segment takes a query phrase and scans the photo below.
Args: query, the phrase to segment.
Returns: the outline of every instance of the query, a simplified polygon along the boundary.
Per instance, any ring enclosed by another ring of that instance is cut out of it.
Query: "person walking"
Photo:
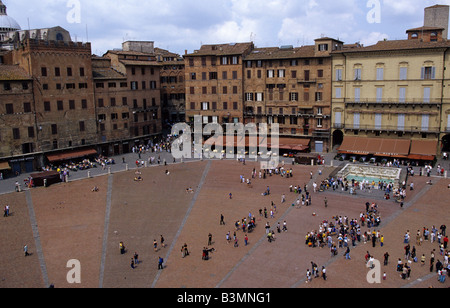
[[[208,235],[208,246],[212,245],[212,235],[210,232]]]
[[[25,244],[23,248],[24,252],[24,256],[26,257],[30,255],[28,251],[28,246],[26,245]]]
[[[327,280],[326,269],[323,265],[322,267],[322,276],[323,280]]]
[[[350,260],[351,259],[350,256],[350,249],[348,245],[345,253],[345,259]]]
[[[162,257],[159,257],[158,260],[158,270],[163,269],[163,261],[164,261]]]

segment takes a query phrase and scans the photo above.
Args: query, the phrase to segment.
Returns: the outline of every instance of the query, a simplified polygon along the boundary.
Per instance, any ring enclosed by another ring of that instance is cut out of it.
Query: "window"
[[[51,127],[51,133],[54,135],[58,134],[57,133],[57,125],[56,124],[52,124]]]
[[[274,70],[267,70],[267,77],[269,78],[273,78],[274,76]]]
[[[247,101],[253,101],[253,93],[247,93],[245,94],[246,100]]]
[[[334,119],[334,127],[336,128],[340,128],[342,127],[341,116],[342,118],[342,113],[340,112],[335,112]]]
[[[342,81],[342,69],[336,69],[336,77],[335,75],[336,81]]]
[[[237,65],[238,63],[238,57],[237,56],[233,56],[232,59],[232,64]]]
[[[31,107],[31,103],[27,102],[26,101],[23,105],[24,109],[24,113],[28,113],[32,112]]]
[[[210,72],[209,75],[209,79],[212,80],[217,80],[218,78],[217,72]]]
[[[227,72],[225,71],[223,72],[222,73],[222,78],[223,80],[227,80]]]
[[[401,103],[405,103],[406,99],[406,88],[404,87],[400,87],[399,90],[399,102]]]
[[[79,124],[79,126],[80,132],[84,132],[85,130],[85,122],[84,121],[80,121]]]
[[[195,102],[190,102],[190,108],[191,110],[195,110],[196,109],[196,105]]]
[[[227,102],[223,102],[223,110],[227,110],[228,108],[228,103]]]
[[[87,100],[86,99],[82,99],[81,102],[82,109],[87,109]]]
[[[69,67],[67,69],[67,76],[70,76],[68,77],[72,76],[72,69],[73,68]]]
[[[353,128],[355,129],[359,129],[360,125],[360,114],[358,113],[354,113],[353,124]]]
[[[228,63],[228,58],[226,57],[222,57],[222,65],[227,65]]]
[[[426,103],[430,103],[431,89],[430,87],[424,87],[423,92],[424,93],[423,96],[423,102]]]
[[[322,107],[318,107],[317,110],[317,115],[322,115],[323,113],[323,108]]]
[[[398,114],[397,125],[397,129],[401,131],[403,131],[405,128],[405,114]]]
[[[5,104],[6,110],[6,114],[13,114],[14,112],[13,104]]]
[[[41,67],[41,76],[46,77],[47,75],[47,68],[45,67]]]
[[[384,69],[382,68],[377,68],[376,73],[376,80],[383,80],[384,76],[383,77],[384,73]]]
[[[381,113],[377,113],[376,115],[375,113],[375,124],[374,128],[380,130],[382,126],[382,115]]]
[[[379,87],[377,87],[376,90],[376,102],[378,103],[382,102],[383,90],[383,88]]]
[[[63,101],[57,101],[57,110],[60,111],[64,110]]]
[[[237,102],[233,102],[233,110],[238,110],[238,103]]]
[[[421,79],[435,79],[435,75],[436,71],[435,67],[428,66],[426,67],[422,67],[421,72]]]
[[[47,112],[51,111],[51,107],[50,102],[46,101],[44,103],[44,111],[49,111]]]
[[[260,102],[263,101],[263,93],[261,92],[257,92],[256,95],[256,101]]]
[[[74,110],[75,108],[75,101],[73,100],[69,100],[69,108],[70,110]]]
[[[328,49],[328,44],[319,44],[318,46],[318,50],[321,51],[327,51]]]
[[[238,76],[237,71],[232,71],[232,79],[234,80],[238,79]]]
[[[318,70],[317,73],[318,78],[322,78],[323,76],[323,70]]]
[[[318,118],[317,121],[317,128],[322,128],[323,126],[323,119],[322,118]]]
[[[428,131],[429,129],[429,117],[431,117],[427,114],[423,114],[422,117],[422,123],[421,130],[424,131]]]
[[[290,94],[290,101],[298,101],[298,92],[293,92],[291,93]]]
[[[322,101],[323,97],[323,93],[321,92],[316,92],[315,96],[315,100],[318,101]]]
[[[399,79],[402,80],[406,80],[407,78],[407,74],[408,68],[406,67],[400,67],[399,75]]]
[[[131,90],[138,90],[138,82],[134,81],[132,81],[131,84]]]
[[[291,70],[291,78],[295,79],[296,77],[297,79],[297,71],[293,70],[292,72]]]
[[[360,102],[360,100],[361,88],[357,87],[358,88],[354,88],[354,98],[355,102]]]
[[[354,71],[354,80],[361,80],[361,70],[362,72],[361,68],[355,68]]]
[[[28,127],[28,137],[30,138],[34,138],[35,136],[35,134],[34,127],[30,126],[32,127]]]
[[[60,76],[60,68],[59,67],[55,67],[55,76],[58,77]]]
[[[337,87],[336,89],[335,87],[335,98],[339,99],[342,98],[342,89],[341,87]]]
[[[79,71],[80,69],[80,76],[83,77],[85,76],[85,71],[83,67],[80,67]]]
[[[209,110],[209,102],[203,102],[202,105],[202,110],[206,111]]]
[[[16,140],[20,139],[20,129],[18,128],[13,128],[13,139]]]
[[[279,69],[278,72],[278,77],[280,78],[284,78],[285,76],[285,70],[283,69]]]

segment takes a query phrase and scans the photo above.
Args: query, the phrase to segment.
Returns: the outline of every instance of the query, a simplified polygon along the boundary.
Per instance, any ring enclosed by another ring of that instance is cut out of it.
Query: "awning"
[[[356,137],[352,136],[344,137],[344,141],[340,147],[338,151],[342,154],[369,155],[388,157],[405,158],[408,156],[410,147],[410,140],[395,139],[373,138]]]
[[[418,160],[423,160],[430,161],[434,160],[437,154],[437,150],[438,142],[437,140],[412,140],[411,143],[411,150],[408,157],[409,159]]]
[[[276,148],[284,150],[303,151],[309,148],[310,143],[310,139],[284,138],[278,138],[278,148],[271,144],[271,137],[267,138],[253,137],[246,136],[245,139],[240,137],[234,136],[232,145],[235,147],[240,146],[249,147],[251,146],[256,147],[267,146],[267,148]],[[226,147],[227,143],[227,137],[223,135],[223,138],[216,138],[212,137],[203,143],[206,145],[212,145]]]
[[[89,156],[97,155],[98,154],[96,150],[92,149],[85,149],[83,150],[69,151],[58,153],[53,154],[49,154],[47,155],[47,159],[51,162],[63,161],[68,160],[86,157]]]
[[[8,162],[0,162],[0,170],[9,170],[12,168],[10,167]]]

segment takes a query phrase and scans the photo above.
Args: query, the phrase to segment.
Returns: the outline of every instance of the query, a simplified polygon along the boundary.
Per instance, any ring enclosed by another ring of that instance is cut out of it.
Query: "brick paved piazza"
[[[198,161],[165,166],[160,166],[141,169],[143,181],[135,181],[135,170],[128,171],[0,196],[0,205],[10,204],[10,217],[2,217],[0,226],[1,242],[0,287],[46,287],[50,284],[66,288],[116,288],[121,287],[168,288],[241,288],[378,287],[449,287],[448,279],[443,283],[438,282],[436,272],[430,273],[428,264],[431,250],[436,249],[436,260],[442,260],[437,242],[424,241],[420,246],[416,245],[415,237],[417,230],[450,223],[448,179],[432,177],[433,185],[425,184],[430,178],[414,176],[415,191],[409,191],[403,209],[395,201],[382,199],[378,191],[352,196],[346,193],[329,191],[312,193],[312,206],[291,206],[297,195],[289,191],[289,185],[308,186],[312,191],[312,183],[326,177],[335,168],[322,166],[322,175],[318,174],[319,166],[293,166],[293,178],[287,178],[276,175],[262,179],[253,179],[251,187],[239,182],[241,174],[248,179],[253,168],[259,168],[259,164],[250,161],[245,165],[236,161]],[[384,237],[384,247],[361,242],[351,249],[351,261],[343,258],[344,248],[339,248],[337,256],[331,257],[329,248],[310,248],[305,245],[306,232],[318,229],[320,222],[337,215],[358,218],[368,202],[377,202],[381,217],[381,225],[376,228]],[[426,263],[423,267],[420,262],[411,264],[411,278],[403,280],[396,271],[396,262],[404,253],[403,235],[408,229],[411,233],[411,246],[416,246],[417,256],[426,255]],[[382,263],[384,252],[390,253],[390,264],[380,269],[388,275],[380,284],[369,284],[366,278],[368,271],[364,257],[367,251]],[[244,246],[244,233],[240,230],[236,232],[238,247],[226,241],[226,235],[229,230],[233,239],[234,222],[248,216],[249,212],[256,216],[256,229],[248,235],[248,245]],[[81,284],[67,283],[67,262],[72,259],[79,260],[81,265]],[[311,261],[327,269],[328,281],[317,278],[305,284],[306,269],[311,268]],[[288,232],[276,233],[275,241],[268,243],[264,228],[267,221],[274,230],[278,222],[287,222]],[[215,249],[208,261],[202,260],[202,250],[208,243],[209,232]],[[261,218],[258,210],[266,207],[270,211],[272,200],[276,206],[275,217]],[[135,252],[139,254],[140,263],[133,270],[129,264]],[[190,255],[182,258],[181,248],[186,242]],[[119,254],[119,244],[122,240],[128,252]],[[158,259],[164,257],[164,270],[158,270]],[[24,257],[23,245],[28,245],[30,256]],[[165,239],[165,248],[159,244],[161,234]],[[270,186],[270,196],[261,195]],[[219,223],[221,213],[225,220],[225,226]],[[324,207],[324,197],[328,198],[328,208]],[[153,244],[155,239],[159,243],[155,252]],[[95,185],[99,188],[98,192],[90,191]],[[281,197],[285,193],[286,202],[282,204]],[[193,193],[186,191],[191,186]]]

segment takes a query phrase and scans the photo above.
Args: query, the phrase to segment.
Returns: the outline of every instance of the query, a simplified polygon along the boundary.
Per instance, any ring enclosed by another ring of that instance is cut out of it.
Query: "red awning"
[[[49,162],[54,162],[68,160],[86,157],[96,155],[98,154],[96,150],[92,149],[85,149],[83,150],[69,151],[58,153],[52,154],[48,154],[47,156],[47,160],[48,158]]]

